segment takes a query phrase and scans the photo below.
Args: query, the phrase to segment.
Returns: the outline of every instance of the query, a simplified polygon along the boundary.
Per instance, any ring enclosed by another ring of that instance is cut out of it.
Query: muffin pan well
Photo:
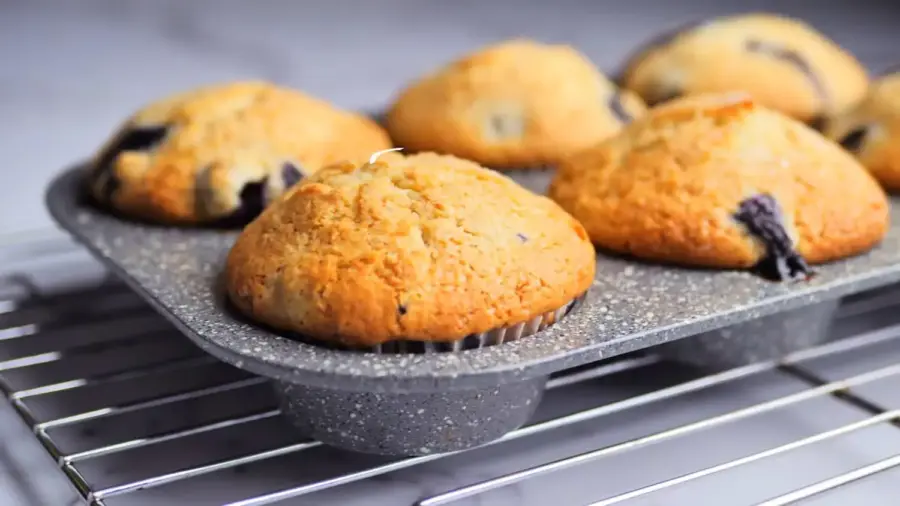
[[[323,348],[268,331],[241,318],[226,305],[219,279],[224,259],[238,232],[234,231],[170,228],[133,223],[97,210],[83,199],[81,170],[69,170],[53,180],[46,196],[48,208],[57,222],[203,349],[230,364],[273,379],[285,412],[304,433],[332,445],[369,453],[411,455],[461,450],[493,440],[527,421],[538,402],[550,373],[656,345],[662,354],[712,368],[771,358],[824,341],[836,301],[844,295],[900,281],[900,203],[893,199],[892,229],[880,246],[861,256],[816,268],[817,275],[808,281],[779,283],[764,280],[748,272],[703,270],[644,264],[628,259],[598,255],[596,280],[583,302],[557,324],[521,340],[470,350],[423,354],[381,354]],[[542,194],[552,173],[533,171],[509,174],[525,186]]]

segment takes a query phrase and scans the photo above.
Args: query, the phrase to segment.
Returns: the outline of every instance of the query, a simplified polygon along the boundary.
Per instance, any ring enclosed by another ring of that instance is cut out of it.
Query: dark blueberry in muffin
[[[621,100],[621,92],[617,90],[609,99],[608,106],[617,120],[623,123],[628,123],[634,119],[625,109]]]
[[[752,53],[756,53],[768,55],[774,58],[782,60],[794,66],[803,73],[814,88],[823,103],[828,103],[828,96],[823,84],[806,60],[801,55],[794,51],[785,48],[779,45],[760,40],[752,39],[745,42],[745,50]]]
[[[828,121],[826,117],[820,115],[815,117],[808,121],[808,126],[813,129],[817,131],[822,132],[825,128]]]
[[[813,272],[806,262],[794,249],[793,244],[784,227],[781,209],[774,197],[767,194],[761,194],[743,200],[739,205],[738,211],[734,214],[734,218],[745,226],[749,232],[763,243],[766,249],[766,254],[755,268],[756,272],[763,277],[776,281],[781,281],[812,277]]]
[[[868,126],[860,126],[853,129],[840,139],[839,144],[848,151],[855,153],[859,151],[864,143],[868,132]]]
[[[302,173],[294,164],[290,163],[285,163],[282,168],[281,174],[284,186],[285,189],[289,188],[300,181],[303,177]]]
[[[529,239],[528,238],[525,234],[520,233],[516,233],[517,236],[522,243],[524,243],[528,242]]]
[[[255,219],[264,209],[266,205],[266,189],[268,178],[265,178],[259,181],[246,183],[242,188],[239,195],[240,202],[237,209],[230,215],[217,221],[215,225],[228,228],[239,227],[244,226]]]
[[[99,155],[95,163],[92,179],[101,186],[102,199],[108,201],[119,187],[119,183],[112,171],[115,159],[124,152],[131,151],[150,151],[160,144],[168,132],[168,126],[147,126],[130,128],[120,133],[109,147]]]
[[[488,138],[497,140],[514,139],[520,138],[524,135],[525,127],[525,120],[523,116],[519,114],[514,114],[506,111],[502,111],[491,115],[486,126],[486,133]]]
[[[265,207],[266,197],[266,191],[267,177],[257,182],[249,182],[244,185],[240,193],[240,204],[237,212],[243,213],[246,216],[256,216],[262,212]]]
[[[662,89],[654,94],[654,96],[648,101],[648,105],[653,106],[681,97],[683,94],[683,90],[677,88],[671,87],[673,88]]]

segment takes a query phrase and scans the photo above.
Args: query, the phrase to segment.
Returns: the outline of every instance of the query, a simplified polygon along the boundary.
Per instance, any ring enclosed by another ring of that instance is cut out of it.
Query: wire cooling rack
[[[226,365],[202,353],[120,283],[107,279],[51,292],[38,281],[51,263],[60,273],[80,269],[48,258],[75,246],[60,247],[34,243],[27,259],[0,278],[0,389],[88,505],[204,504],[255,505],[269,504],[414,505],[525,504],[756,504],[774,506],[799,503],[832,504],[895,504],[900,481],[900,288],[893,287],[853,297],[843,303],[834,329],[836,340],[825,346],[796,354],[778,363],[761,363],[713,374],[669,364],[651,354],[633,355],[556,375],[534,420],[496,443],[460,454],[395,459],[349,454],[298,437],[281,418],[266,380]]]

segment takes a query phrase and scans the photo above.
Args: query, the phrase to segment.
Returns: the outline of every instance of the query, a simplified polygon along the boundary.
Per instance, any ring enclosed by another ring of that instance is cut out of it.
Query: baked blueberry
[[[778,281],[791,280],[801,277],[808,278],[814,273],[806,262],[794,249],[793,242],[785,229],[783,216],[780,208],[774,197],[768,194],[760,194],[741,201],[734,218],[746,227],[750,234],[762,243],[766,252],[764,256],[755,267],[758,273],[765,277]]]
[[[622,123],[630,123],[634,118],[626,109],[622,102],[622,95],[620,90],[616,89],[614,93],[610,97],[608,106],[618,121]]]
[[[299,182],[303,177],[303,172],[297,168],[297,166],[289,162],[282,165],[282,182],[284,187],[288,188]]]
[[[638,96],[626,89],[617,94],[617,87],[584,55],[569,46],[543,44],[527,40],[509,40],[473,51],[416,80],[400,92],[388,112],[385,123],[395,143],[413,151],[432,151],[466,158],[498,170],[551,167],[564,158],[618,132],[624,122],[641,115],[646,108]]]
[[[860,126],[855,128],[842,137],[839,142],[844,148],[851,152],[859,152],[863,145],[868,130],[868,126]]]
[[[852,109],[829,120],[827,127],[823,130],[831,139],[837,142],[862,163],[884,187],[893,192],[900,191],[900,71],[880,77],[874,81],[865,99]]]
[[[238,194],[239,203],[235,210],[228,216],[215,221],[211,224],[224,227],[239,227],[251,221],[261,213],[265,208],[269,199],[267,195],[268,176],[259,181],[245,183]]]
[[[118,157],[126,152],[148,152],[152,150],[162,142],[168,132],[168,126],[155,126],[151,125],[143,126],[136,125],[123,131],[113,139],[109,145],[98,154],[92,168],[91,182],[97,186],[98,198],[104,202],[108,201],[119,186],[119,182],[115,174],[113,164]]]
[[[819,78],[813,70],[807,60],[798,52],[780,45],[776,43],[772,43],[756,39],[751,39],[746,41],[745,48],[748,52],[768,55],[774,58],[780,59],[797,68],[800,72],[804,74],[818,95],[821,102],[826,104],[830,102],[827,91]]]
[[[86,176],[90,192],[94,198],[125,215],[165,224],[214,225],[225,223],[240,226],[251,220],[287,188],[299,182],[306,173],[341,160],[364,160],[373,152],[389,148],[390,141],[383,129],[364,116],[340,110],[327,103],[299,92],[262,82],[236,82],[205,87],[168,97],[150,104],[135,113],[96,155]]]
[[[743,14],[712,19],[679,32],[677,36],[649,49],[639,51],[629,60],[621,81],[624,86],[638,93],[649,104],[661,103],[673,91],[678,90],[681,95],[742,91],[750,94],[757,103],[808,123],[819,117],[833,116],[849,109],[865,95],[869,82],[866,71],[853,55],[803,21],[771,14]]]
[[[596,254],[581,225],[549,199],[539,196],[507,177],[465,159],[431,153],[383,156],[372,163],[334,165],[316,172],[243,229],[229,253],[224,272],[229,299],[247,318],[281,331],[302,334],[325,345],[342,345],[385,352],[385,347],[409,353],[424,348],[423,341],[446,352],[519,339],[555,323],[592,284],[596,268]],[[526,229],[532,240],[522,244],[516,235]]]
[[[746,93],[687,96],[652,108],[643,119],[626,125],[621,134],[577,155],[560,165],[550,186],[548,195],[582,223],[595,244],[606,250],[662,263],[699,267],[753,270],[768,278],[786,280],[810,276],[811,266],[863,253],[881,242],[889,227],[888,197],[868,171],[836,144],[799,121],[755,103]]]

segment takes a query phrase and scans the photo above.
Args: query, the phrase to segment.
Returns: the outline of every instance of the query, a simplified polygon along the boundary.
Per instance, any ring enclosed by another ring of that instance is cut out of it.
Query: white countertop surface
[[[515,36],[530,36],[549,42],[577,44],[605,70],[614,71],[631,48],[655,32],[706,15],[737,11],[728,5],[741,5],[743,10],[763,10],[780,4],[773,1],[690,2],[558,0],[554,2],[517,1],[331,0],[327,2],[275,1],[78,1],[0,0],[0,161],[0,234],[53,227],[42,205],[44,185],[56,172],[89,155],[124,117],[148,100],[188,87],[221,80],[261,78],[299,87],[348,108],[381,109],[407,80],[467,50],[489,42]],[[782,12],[801,14],[877,69],[899,60],[897,28],[900,10],[888,2],[827,3],[797,0],[781,7]],[[0,402],[0,505],[66,505],[76,498],[25,430]],[[396,486],[398,503],[381,494],[378,504],[406,504],[435,482],[427,473],[411,474]],[[483,504],[517,504],[519,494],[540,495],[540,488],[510,489]],[[579,497],[554,497],[559,506],[585,499],[583,486]],[[577,473],[571,475],[573,490],[589,476]],[[554,487],[571,488],[554,475]],[[900,436],[890,442],[900,447]]]

